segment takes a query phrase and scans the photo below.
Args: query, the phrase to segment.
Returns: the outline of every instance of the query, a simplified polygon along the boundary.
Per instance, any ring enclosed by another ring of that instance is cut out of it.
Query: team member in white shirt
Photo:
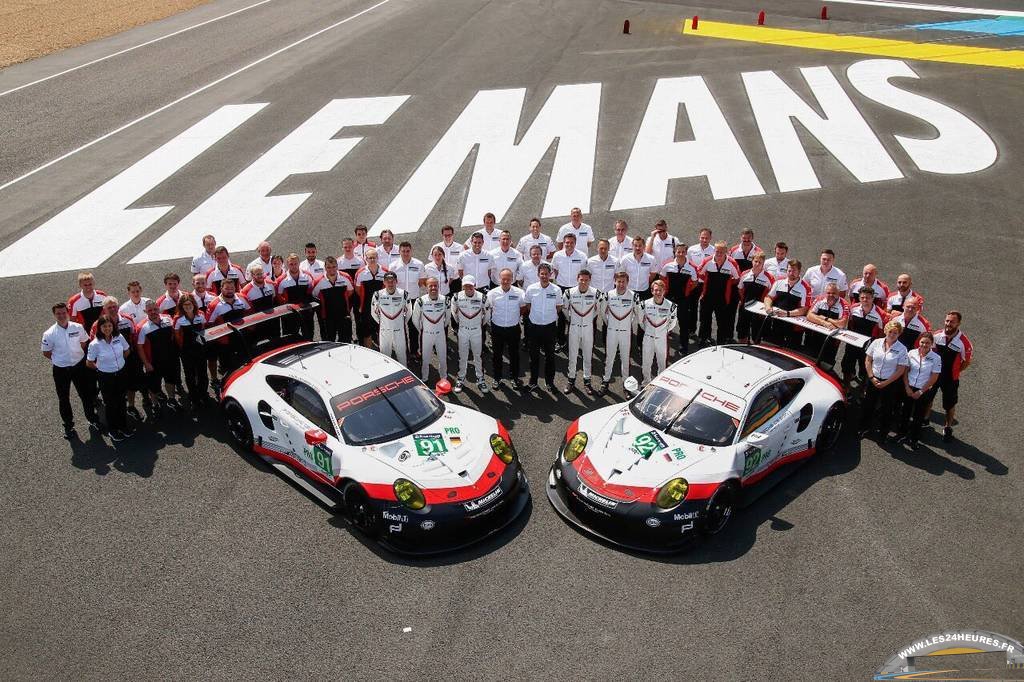
[[[606,239],[599,239],[598,244],[598,253],[587,260],[586,267],[591,273],[591,285],[599,291],[605,293],[615,288],[615,274],[621,271],[621,263],[610,254],[610,242]]]
[[[127,288],[129,299],[120,306],[119,312],[132,318],[133,322],[137,324],[143,321],[146,317],[145,308],[146,304],[150,299],[142,296],[142,287],[140,281],[134,280],[128,283]]]
[[[870,343],[865,352],[865,364],[868,381],[866,385],[861,419],[860,432],[861,436],[866,436],[877,419],[878,435],[880,439],[887,439],[892,418],[897,409],[903,390],[902,378],[909,365],[907,349],[898,339],[903,330],[898,320],[893,320],[884,325],[885,336]]]
[[[206,289],[205,275],[193,275],[192,283],[193,287],[192,295],[196,302],[200,310],[205,310],[216,296]],[[250,273],[250,278],[253,276]]]
[[[662,266],[670,261],[674,258],[675,250],[676,246],[682,242],[676,237],[669,234],[667,222],[663,219],[659,219],[656,223],[646,243],[645,249],[647,253],[651,254],[655,261],[656,269],[659,273]]]
[[[665,289],[663,282],[659,281],[652,283],[652,298],[636,303],[635,315],[643,335],[642,356],[642,373],[645,386],[652,380],[651,365],[656,361],[659,375],[667,367],[668,347],[668,336],[677,323],[676,305],[664,297]]]
[[[833,282],[838,286],[841,297],[846,298],[848,291],[848,283],[845,273],[834,265],[835,259],[835,253],[830,249],[824,249],[820,255],[820,264],[807,269],[804,278],[810,286],[812,295],[816,297],[824,293],[825,287],[829,282]]]
[[[585,258],[589,252],[590,245],[595,239],[595,235],[591,226],[582,222],[582,212],[580,208],[576,207],[570,210],[570,221],[562,226],[558,231],[556,235],[556,250],[560,250],[564,248],[564,239],[566,235],[571,234],[576,237],[576,248],[584,253]]]
[[[645,243],[643,237],[638,236],[633,238],[633,251],[620,260],[620,267],[628,276],[629,287],[641,300],[645,300],[651,296],[650,286],[652,281],[657,277],[658,268],[654,257],[644,251]]]
[[[483,239],[483,250],[487,252],[491,252],[500,246],[501,235],[502,231],[495,228],[496,220],[495,214],[488,212],[483,215],[483,227],[479,232]],[[465,241],[464,246],[467,249],[471,248],[471,237]]]
[[[371,302],[371,316],[379,326],[379,336],[380,352],[386,356],[393,356],[405,366],[408,331],[408,324],[410,315],[408,294],[403,290],[396,287],[397,279],[392,271],[384,274],[384,288],[374,293]]]
[[[158,297],[156,301],[158,308],[161,313],[173,314],[177,307],[178,302],[183,293],[180,289],[180,276],[176,273],[171,272],[164,276],[165,293]]]
[[[421,260],[412,257],[412,246],[410,242],[404,240],[398,247],[399,257],[393,260],[387,268],[397,276],[397,286],[408,293],[411,302],[415,302],[422,294],[426,280],[425,267]],[[414,357],[420,352],[419,341],[419,335],[410,318],[410,326],[408,339],[409,343],[408,351],[410,355]]]
[[[363,260],[365,265],[366,252],[370,249],[376,250],[377,243],[367,238],[368,229],[365,225],[359,224],[354,229],[354,235],[355,239],[353,245],[353,251],[356,256]],[[383,261],[378,262],[383,263]]]
[[[425,278],[433,277],[438,279],[440,292],[448,301],[460,292],[453,288],[453,283],[456,283],[458,279],[458,274],[457,270],[450,267],[445,260],[445,253],[443,247],[439,246],[433,246],[430,252],[430,261],[424,265],[423,272]]]
[[[108,437],[115,442],[120,442],[133,433],[127,426],[126,405],[126,380],[124,370],[130,350],[129,345],[117,330],[117,321],[107,316],[102,316],[97,320],[95,337],[87,346],[86,365],[97,373],[100,390],[104,403]]]
[[[443,249],[445,262],[453,271],[457,273],[459,269],[459,258],[464,249],[462,244],[454,241],[454,228],[450,225],[444,225],[441,229],[442,241],[434,244],[432,248],[440,246]],[[452,291],[460,291],[462,286],[460,277],[456,277],[451,283]]]
[[[355,275],[365,263],[364,258],[355,252],[355,243],[353,239],[347,237],[342,240],[342,255],[337,258],[339,270],[343,273],[347,275],[355,281]],[[265,270],[269,277],[270,270]]]
[[[438,279],[429,276],[426,281],[427,293],[417,299],[413,304],[412,323],[418,332],[419,338],[419,346],[422,352],[421,377],[424,382],[428,382],[431,359],[436,355],[438,362],[439,375],[441,379],[447,379],[447,332],[450,320],[450,313],[446,298],[440,294]]]
[[[272,256],[272,247],[268,241],[263,241],[257,246],[258,256],[250,262],[246,268],[246,273],[251,273],[253,266],[259,265],[262,269],[266,276],[273,271]]]
[[[549,260],[551,255],[556,250],[554,241],[547,235],[541,232],[541,221],[537,218],[532,218],[529,223],[529,232],[518,241],[517,248],[524,256],[524,258],[529,258],[531,246],[538,245],[542,247],[542,260]]]
[[[530,354],[530,366],[531,378],[528,388],[531,392],[537,390],[540,364],[540,356],[542,350],[545,357],[545,377],[548,387],[554,388],[555,364],[555,339],[557,331],[557,322],[563,303],[563,295],[558,286],[551,282],[551,268],[549,264],[543,263],[538,266],[539,282],[530,286],[525,292],[529,322],[527,332]]]
[[[942,359],[934,350],[934,336],[929,330],[920,335],[917,348],[908,351],[908,368],[903,377],[903,386],[904,396],[902,396],[900,434],[907,439],[909,446],[913,449],[917,449],[921,430],[929,410],[931,388],[938,382],[942,369]]]
[[[612,257],[619,261],[626,255],[632,251],[632,240],[628,233],[628,225],[625,220],[620,219],[615,221],[613,237],[609,240],[609,252]]]
[[[81,401],[86,418],[92,428],[99,431],[100,427],[95,411],[96,379],[92,371],[85,364],[85,347],[89,341],[88,333],[80,323],[70,321],[67,305],[62,302],[50,307],[56,322],[42,334],[41,351],[46,359],[51,362],[53,379],[58,399],[59,413],[63,423],[65,439],[75,437],[73,413],[70,400],[70,389],[73,384]]]
[[[493,352],[492,356],[494,380],[496,390],[503,379],[503,357],[506,351],[509,355],[511,376],[509,384],[514,391],[520,389],[520,352],[521,338],[520,327],[525,301],[525,294],[523,290],[513,285],[513,275],[510,269],[506,268],[499,273],[499,286],[490,290],[486,297],[486,307],[488,311],[493,338]]]
[[[591,373],[595,320],[600,324],[599,309],[603,302],[604,294],[590,285],[591,276],[589,270],[583,269],[577,275],[578,284],[564,292],[564,302],[561,312],[568,322],[568,381],[562,392],[567,394],[571,393],[575,385],[578,355],[582,352],[583,377],[584,389],[588,395],[593,395],[594,391],[591,385]]]
[[[299,267],[300,271],[309,275],[314,281],[325,274],[325,267],[323,261],[317,258],[317,248],[314,242],[308,242],[305,246],[305,258],[300,262]]]
[[[606,327],[606,350],[605,369],[600,392],[606,392],[612,377],[616,355],[620,358],[621,375],[624,381],[629,375],[630,352],[632,336],[636,329],[635,305],[636,299],[634,292],[628,288],[628,275],[621,271],[615,274],[615,288],[605,296],[600,312]]]
[[[551,261],[552,272],[555,283],[561,290],[564,296],[566,291],[576,284],[578,273],[586,266],[587,258],[585,253],[576,248],[576,237],[571,231],[563,235],[563,248],[554,254]],[[564,318],[560,317],[558,321],[557,332],[556,353],[566,342],[566,323]]]
[[[775,244],[774,251],[774,256],[765,260],[765,269],[774,279],[785,278],[787,274],[789,260],[788,255],[789,248],[785,242],[780,241]]]
[[[494,267],[492,271],[492,284],[496,285],[499,284],[499,276],[501,270],[507,268],[511,270],[513,275],[513,281],[519,281],[520,277],[519,269],[523,262],[523,255],[516,249],[512,247],[511,242],[512,241],[510,232],[506,230],[502,230],[500,234],[500,239],[498,247],[490,251],[494,261]]]
[[[530,247],[529,258],[521,266],[519,271],[520,275],[519,279],[520,285],[524,290],[533,284],[539,282],[538,267],[543,262],[543,247],[539,245],[534,245]]]
[[[868,263],[862,268],[862,276],[851,281],[849,285],[849,298],[852,303],[859,301],[859,291],[864,287],[871,287],[875,293],[875,297],[883,300],[887,300],[889,295],[889,289],[888,285],[877,277],[877,267],[873,264]]]
[[[395,244],[395,240],[393,232],[389,229],[385,229],[380,232],[380,244],[376,247],[378,254],[378,258],[381,265],[391,270],[394,262],[401,257],[400,246]]]
[[[706,227],[699,230],[698,241],[687,249],[687,258],[700,275],[701,266],[707,258],[715,255],[715,248],[712,242],[712,230]],[[698,330],[699,307],[700,299],[703,292],[703,286],[698,286],[691,294],[689,310],[690,320],[689,330],[694,331]]]
[[[915,297],[919,299],[921,307],[923,308],[924,298],[920,293],[914,290],[911,275],[903,273],[897,277],[896,284],[896,290],[891,292],[885,304],[886,310],[890,312],[898,312],[903,310],[905,301]],[[881,298],[876,292],[876,302],[881,303]]]
[[[207,234],[202,239],[203,250],[193,258],[190,265],[191,274],[205,274],[216,265],[215,250],[217,246],[215,237],[211,234]]]
[[[459,255],[458,262],[459,278],[471,274],[477,284],[477,289],[486,296],[491,284],[494,265],[494,258],[488,251],[484,250],[484,238],[480,232],[474,232],[470,238],[470,248]]]
[[[475,279],[470,277],[463,280],[462,291],[457,292],[451,299],[451,316],[458,329],[459,370],[454,390],[457,394],[463,390],[463,385],[466,380],[470,354],[472,352],[478,387],[482,394],[490,390],[486,383],[481,355],[482,351],[482,328],[489,320],[489,313],[484,296],[475,289]]]

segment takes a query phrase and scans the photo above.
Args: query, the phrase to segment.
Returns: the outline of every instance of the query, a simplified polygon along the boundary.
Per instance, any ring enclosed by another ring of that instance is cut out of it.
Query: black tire
[[[368,496],[358,483],[351,481],[345,485],[342,491],[342,496],[346,518],[352,526],[371,538],[376,539],[379,534],[379,517],[373,509]]]
[[[816,454],[824,454],[829,452],[837,445],[846,417],[846,405],[842,402],[836,402],[829,409],[823,421],[815,443],[815,450]]]
[[[700,533],[707,538],[721,533],[728,525],[736,511],[739,496],[736,484],[731,481],[727,481],[718,487],[711,497],[709,498],[700,522]]]
[[[251,424],[241,405],[235,399],[228,399],[224,404],[223,410],[226,424],[229,432],[232,438],[238,446],[248,451],[252,450],[254,442],[253,434]]]

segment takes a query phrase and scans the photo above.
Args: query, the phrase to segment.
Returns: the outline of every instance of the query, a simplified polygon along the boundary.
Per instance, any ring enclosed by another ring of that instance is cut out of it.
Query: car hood
[[[605,482],[613,484],[656,487],[677,476],[685,476],[690,482],[720,482],[732,468],[736,446],[712,446],[695,444],[666,434],[641,421],[632,414],[627,402],[599,410],[580,419],[579,430],[588,433],[586,453],[590,465]]]

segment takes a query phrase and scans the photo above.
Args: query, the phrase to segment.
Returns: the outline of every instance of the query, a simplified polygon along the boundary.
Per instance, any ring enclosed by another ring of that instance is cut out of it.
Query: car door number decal
[[[652,454],[667,447],[667,442],[654,430],[640,434],[635,437],[631,447],[636,454],[645,459],[649,459]]]
[[[303,449],[307,459],[311,461],[315,467],[331,478],[333,478],[333,471],[332,456],[329,450],[325,450],[322,446],[314,446],[312,449],[308,448]]]
[[[435,434],[427,434],[413,435],[416,450],[418,455],[427,457],[442,454],[447,452],[448,448],[442,434],[437,433]]]

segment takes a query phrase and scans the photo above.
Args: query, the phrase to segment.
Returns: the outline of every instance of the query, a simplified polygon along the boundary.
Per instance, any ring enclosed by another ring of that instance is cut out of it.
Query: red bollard
[[[691,28],[693,30],[697,30],[698,28],[698,23],[699,17],[695,14],[692,19]]]
[[[827,6],[822,6],[820,16],[821,20],[828,20],[828,13]]]
[[[759,12],[759,13],[757,21],[757,25],[764,25],[765,22],[766,14],[764,10],[763,10]]]
[[[623,26],[623,34],[630,34],[630,22],[629,20],[625,20]]]

